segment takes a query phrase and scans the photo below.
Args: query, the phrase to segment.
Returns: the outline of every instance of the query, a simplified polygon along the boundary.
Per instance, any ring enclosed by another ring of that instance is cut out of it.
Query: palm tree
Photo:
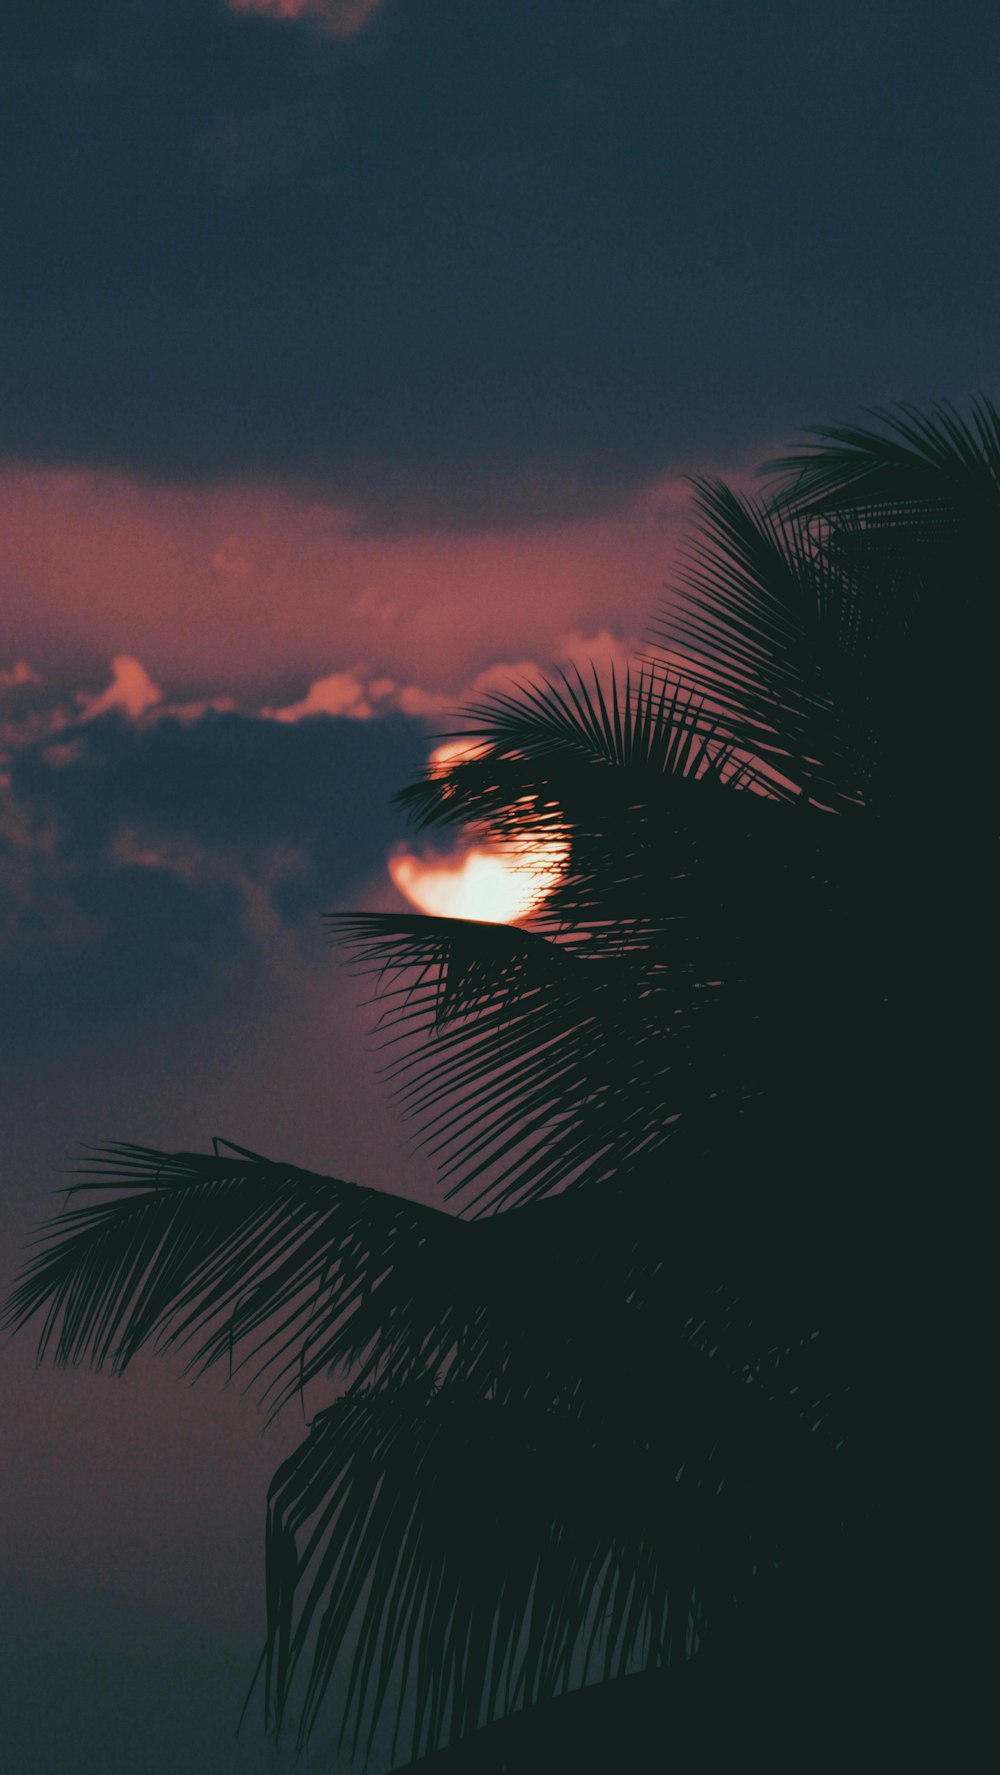
[[[699,527],[681,584],[634,674],[546,679],[482,701],[461,720],[464,747],[401,795],[416,823],[564,858],[558,885],[522,926],[389,914],[339,917],[334,934],[377,973],[389,1068],[461,1211],[449,1212],[271,1161],[222,1141],[209,1156],[118,1145],[100,1153],[79,1188],[101,1194],[57,1218],[7,1310],[14,1326],[44,1312],[39,1354],[121,1370],[147,1343],[246,1371],[275,1411],[315,1378],[337,1376],[338,1393],[269,1489],[265,1689],[268,1717],[307,1738],[333,1683],[355,1749],[389,1713],[413,1754],[451,1771],[647,1765],[669,1748],[719,1760],[737,1745],[782,1767],[811,1768],[850,1752],[878,1696],[887,1733],[916,1643],[913,1543],[939,1471],[913,1430],[934,1420],[955,1346],[926,1313],[928,1279],[953,1307],[939,1231],[913,1213],[926,1179],[947,1173],[966,1001],[935,935],[957,943],[968,889],[965,791],[982,781],[981,709],[954,677],[993,577],[988,548],[1000,517],[1000,418],[985,400],[964,420],[951,407],[876,413],[874,424],[829,428],[777,465],[765,498],[697,481]]]

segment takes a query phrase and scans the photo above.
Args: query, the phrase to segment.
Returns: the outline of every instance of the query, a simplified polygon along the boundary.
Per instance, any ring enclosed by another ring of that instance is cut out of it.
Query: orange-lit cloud
[[[262,710],[264,715],[285,723],[292,723],[317,714],[352,717],[362,719],[370,717],[373,712],[372,704],[367,697],[363,681],[357,672],[338,672],[314,681],[303,699],[281,708]]]
[[[606,678],[612,666],[622,679],[631,662],[634,668],[636,641],[631,647],[605,628],[590,636],[573,631],[553,648],[553,662],[527,658],[498,662],[475,675],[471,681],[450,696],[370,672],[366,667],[354,666],[312,681],[303,697],[279,707],[266,706],[259,711],[263,717],[291,724],[321,714],[363,720],[395,711],[415,717],[439,717],[498,693],[509,693],[521,684],[538,682],[556,667],[574,666],[588,677],[594,667]],[[458,755],[469,755],[475,750],[466,740],[448,741],[431,753],[431,763],[443,763]]]
[[[413,716],[437,714],[447,707],[447,700],[412,685],[400,685],[390,677],[368,675],[364,668],[354,667],[349,670],[332,673],[311,683],[304,698],[278,708],[266,707],[260,711],[262,716],[286,723],[293,723],[317,715],[324,715],[363,720],[395,710]]]
[[[126,655],[117,655],[112,661],[112,683],[98,696],[83,698],[84,705],[82,719],[88,720],[112,711],[119,711],[136,720],[163,700],[163,694],[137,659]]]
[[[237,13],[252,13],[267,16],[277,20],[293,22],[303,20],[313,24],[324,34],[339,38],[348,38],[358,35],[370,22],[384,0],[227,0],[230,10]]]
[[[49,713],[50,723],[57,728],[72,719],[88,721],[111,712],[123,715],[135,723],[143,724],[152,719],[171,718],[187,722],[199,720],[210,711],[228,711],[236,706],[231,696],[213,696],[182,702],[167,702],[160,687],[154,683],[142,663],[131,656],[116,655],[111,662],[112,680],[101,693],[75,692],[76,709],[54,707]],[[32,682],[41,682],[36,676]]]

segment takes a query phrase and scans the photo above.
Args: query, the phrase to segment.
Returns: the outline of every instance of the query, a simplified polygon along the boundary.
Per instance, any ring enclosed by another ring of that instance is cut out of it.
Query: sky
[[[469,699],[566,662],[622,660],[640,645],[681,566],[693,472],[750,482],[757,465],[816,425],[887,403],[1000,394],[997,336],[1000,13],[988,1],[842,0],[834,7],[708,0],[11,0],[0,26],[0,538],[0,1266],[5,1287],[84,1141],[113,1138],[204,1149],[213,1135],[343,1176],[432,1197],[434,1169],[395,1116],[371,1038],[367,991],[327,947],[320,916],[339,907],[388,908],[457,880],[453,859],[423,850],[391,804]],[[142,1361],[123,1379],[34,1369],[30,1334],[0,1349],[8,1437],[0,1454],[0,1610],[17,1655],[0,1674],[0,1709],[16,1775],[203,1775],[280,1769],[251,1716],[238,1743],[231,1736],[261,1638],[264,1496],[269,1475],[304,1433],[301,1418],[261,1434],[253,1403],[207,1379],[193,1392],[168,1362]]]

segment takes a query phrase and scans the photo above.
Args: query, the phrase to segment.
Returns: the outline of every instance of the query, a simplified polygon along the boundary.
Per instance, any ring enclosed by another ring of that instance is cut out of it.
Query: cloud
[[[17,661],[10,668],[0,668],[0,693],[28,685],[39,685],[42,681],[41,676],[22,659]]]
[[[359,890],[391,906],[394,891],[426,911],[487,919],[523,918],[551,884],[563,860],[554,847],[529,855],[478,845],[443,854],[406,845],[390,797],[428,758],[427,715],[445,709],[442,694],[360,666],[315,678],[303,697],[253,712],[219,708],[220,698],[170,699],[135,654],[117,653],[104,689],[61,692],[32,672],[17,672],[16,692],[33,704],[25,720],[8,728],[7,778],[0,785],[0,982],[8,1003],[29,1020],[57,1017],[62,1024],[136,1014],[154,1001],[209,992],[236,966],[258,981],[291,951],[316,943],[321,910],[355,901]],[[475,672],[463,688],[462,701],[541,676],[548,663],[528,655]],[[568,631],[555,651],[563,659],[624,658],[628,640],[601,629]]]
[[[356,720],[368,720],[395,710],[414,717],[440,713],[447,705],[447,699],[412,685],[399,685],[391,678],[383,676],[367,676],[361,667],[345,671],[335,672],[313,682],[302,699],[280,708],[264,708],[261,712],[263,717],[285,723],[294,723],[318,715],[338,716]]]
[[[234,582],[245,582],[252,578],[255,568],[255,563],[244,547],[239,536],[227,536],[218,547],[209,554],[209,561],[213,571],[221,580]]]
[[[579,672],[589,683],[596,672],[598,679],[609,687],[612,669],[621,681],[629,669],[635,671],[642,640],[636,633],[622,635],[603,627],[591,634],[574,629],[558,639],[553,647],[551,660],[529,658],[512,661],[499,661],[476,675],[462,699],[466,702],[514,691],[522,684],[558,679],[560,671]]]
[[[138,660],[126,655],[118,655],[112,661],[112,681],[106,689],[95,697],[84,696],[82,720],[93,720],[111,711],[120,711],[136,721],[149,710],[162,702],[164,693],[153,683],[145,669]]]
[[[520,684],[537,682],[560,666],[576,668],[589,675],[594,669],[606,676],[612,666],[621,676],[635,659],[639,643],[635,636],[623,637],[604,628],[590,636],[574,630],[555,643],[553,662],[528,658],[498,662],[475,674],[469,683],[450,696],[413,684],[401,684],[389,677],[372,675],[362,666],[336,672],[312,681],[304,697],[280,708],[264,707],[260,712],[263,717],[285,723],[295,723],[321,714],[365,721],[394,710],[418,718],[447,716],[492,693],[512,692]]]
[[[280,722],[293,723],[318,714],[345,716],[356,719],[369,719],[373,712],[372,706],[365,693],[365,686],[356,672],[341,672],[331,674],[312,683],[303,699],[279,709],[264,708],[262,715]]]
[[[0,794],[9,781],[6,769],[17,752],[32,744],[43,743],[56,734],[76,711],[75,703],[60,700],[58,688],[46,685],[41,675],[20,662],[6,674],[6,682],[0,682]]]
[[[23,1015],[112,1016],[172,993],[205,990],[220,965],[254,954],[250,975],[317,930],[320,909],[352,898],[351,884],[383,882],[426,911],[489,919],[521,918],[548,888],[562,861],[557,853],[516,855],[480,845],[443,854],[405,846],[389,798],[428,758],[427,719],[454,706],[442,693],[361,667],[324,674],[298,699],[240,713],[224,696],[170,699],[135,654],[117,653],[103,690],[62,690],[25,665],[6,672],[12,715],[3,728],[5,770],[0,780],[0,974],[7,999]],[[623,664],[635,639],[606,629],[568,631],[553,649],[563,662]],[[459,705],[545,675],[549,661],[526,655],[476,671],[456,695]]]
[[[258,14],[283,22],[306,22],[334,38],[351,38],[363,31],[371,22],[385,0],[225,0],[234,14]]]
[[[344,504],[289,487],[253,482],[216,487],[158,488],[117,475],[19,469],[0,473],[0,517],[6,563],[1,588],[8,658],[22,656],[49,680],[71,691],[80,684],[81,661],[98,678],[112,654],[138,660],[154,685],[167,685],[172,703],[222,696],[278,710],[303,702],[310,684],[352,669],[365,683],[391,678],[399,708],[415,715],[463,696],[475,677],[499,661],[552,660],[573,633],[592,636],[605,629],[622,641],[641,632],[671,572],[686,522],[687,488],[674,477],[651,483],[616,509],[578,521],[490,531],[423,530],[401,537],[358,533]]]
[[[181,719],[126,689],[118,703],[93,714],[94,696],[81,714],[56,705],[41,731],[23,732],[10,754],[6,784],[0,785],[0,989],[7,1007],[39,1028],[135,1015],[164,998],[211,992],[241,967],[249,984],[283,971],[302,946],[315,956],[323,911],[356,900],[369,880],[385,876],[385,856],[400,843],[401,822],[390,806],[392,793],[415,771],[427,748],[423,728],[395,711],[365,722],[329,716],[294,724],[211,710]],[[122,668],[114,682],[141,686],[148,681]]]
[[[56,28],[40,29],[29,6],[18,8],[0,114],[0,157],[18,170],[4,261],[0,452],[23,463],[100,466],[180,486],[266,479],[305,482],[381,530],[576,520],[608,510],[652,476],[697,456],[738,454],[760,437],[876,401],[975,388],[991,362],[997,265],[992,73],[995,24],[981,9],[923,8],[905,31],[906,81],[887,85],[866,46],[874,3],[850,5],[847,26],[809,51],[795,0],[772,0],[756,31],[745,30],[745,7],[560,0],[533,7],[405,0],[377,9],[361,0],[188,0],[70,7],[60,0]]]

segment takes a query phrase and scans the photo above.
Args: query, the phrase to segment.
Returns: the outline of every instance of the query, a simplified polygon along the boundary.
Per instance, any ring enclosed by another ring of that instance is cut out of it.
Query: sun
[[[567,846],[554,842],[494,849],[479,847],[442,857],[422,858],[411,852],[399,853],[389,859],[389,872],[396,888],[419,910],[432,915],[508,924],[527,917],[546,898],[558,881],[567,853]]]

